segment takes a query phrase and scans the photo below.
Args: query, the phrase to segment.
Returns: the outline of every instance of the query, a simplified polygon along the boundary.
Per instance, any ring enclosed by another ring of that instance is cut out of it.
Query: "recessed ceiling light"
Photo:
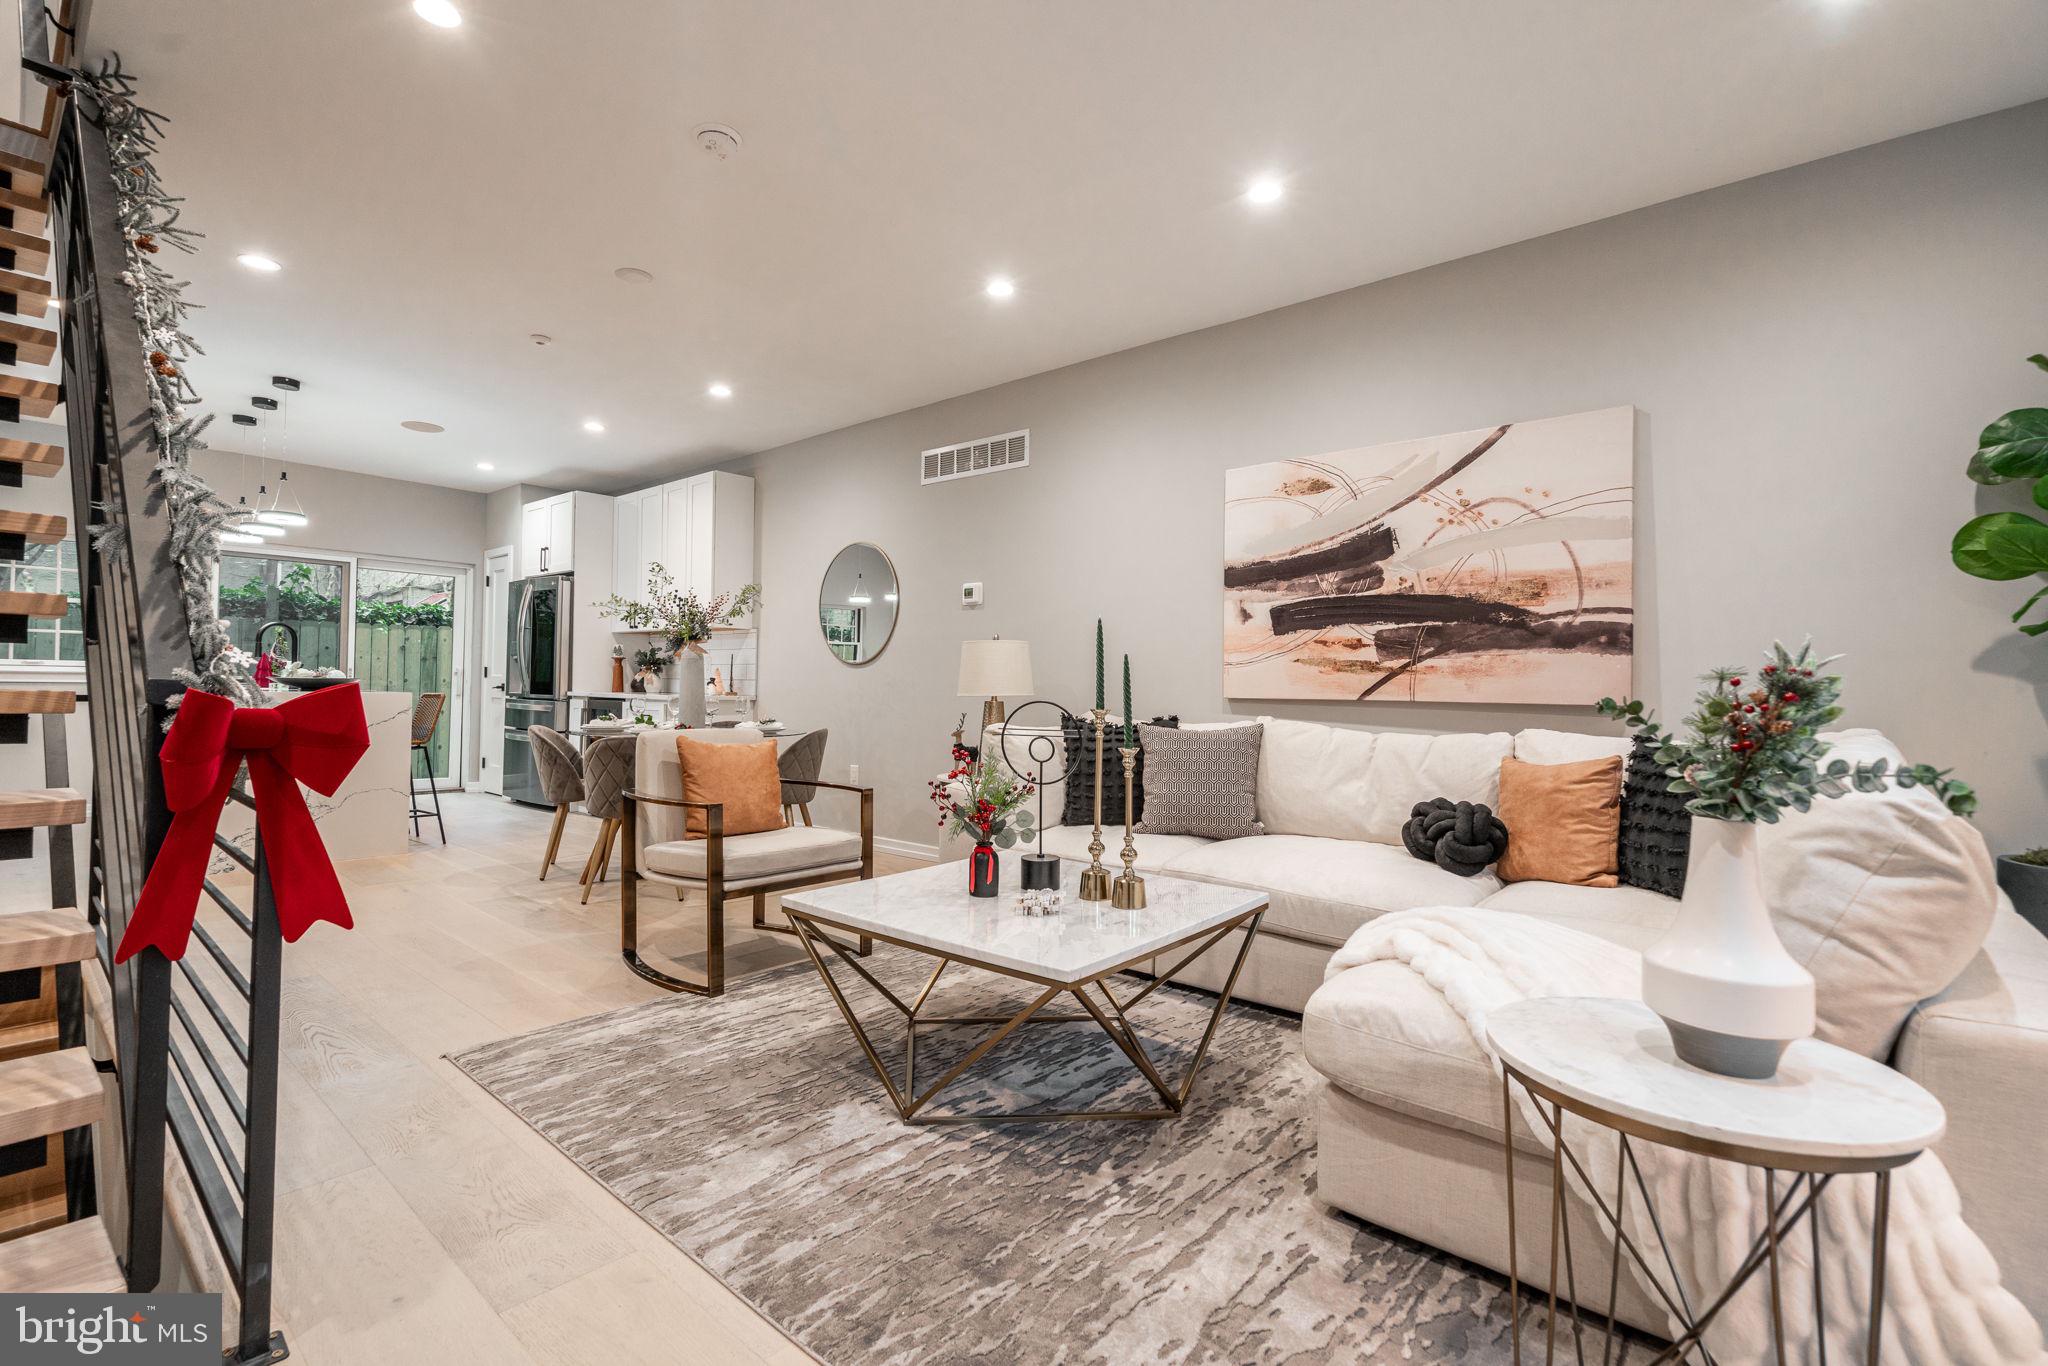
[[[643,284],[651,282],[654,278],[651,272],[637,267],[625,266],[614,270],[614,276],[621,281],[632,284]]]
[[[418,16],[429,23],[441,28],[453,28],[462,25],[462,16],[450,0],[413,0],[412,8]]]
[[[273,259],[257,253],[243,253],[238,258],[239,263],[249,269],[263,273],[275,273],[282,269],[280,263]]]
[[[730,385],[721,381],[710,384],[707,390],[708,395],[717,399],[726,399],[732,396],[733,391]]]
[[[1266,206],[1277,202],[1284,196],[1284,184],[1276,177],[1267,176],[1255,179],[1248,185],[1245,194],[1246,200],[1255,205]]]
[[[1007,299],[1014,295],[1016,288],[1014,282],[1007,277],[997,276],[989,279],[985,286],[985,292],[990,298]]]
[[[589,419],[582,424],[584,431],[592,433],[603,433],[606,429],[602,421],[595,419]]]
[[[445,431],[445,426],[431,422],[420,420],[406,420],[398,424],[404,429],[418,433],[437,434]]]
[[[487,472],[492,471],[496,468],[493,463],[485,461],[479,461],[476,465],[477,470]]]

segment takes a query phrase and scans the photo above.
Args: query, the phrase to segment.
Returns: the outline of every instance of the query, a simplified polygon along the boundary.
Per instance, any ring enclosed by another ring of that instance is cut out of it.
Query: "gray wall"
[[[523,506],[527,503],[544,499],[564,491],[530,484],[516,484],[490,493],[485,500],[485,551],[503,546],[515,546],[514,572],[517,572],[516,554]]]
[[[482,642],[483,557],[487,544],[485,537],[486,498],[483,494],[316,466],[289,464],[290,485],[311,518],[311,525],[276,542],[277,551],[331,552],[471,566],[471,619],[467,624],[469,666],[464,678],[466,747],[464,779],[474,782],[481,715],[480,669]],[[232,504],[245,490],[254,503],[253,464],[246,456],[221,449],[196,453],[193,465]],[[278,462],[270,461],[263,468],[274,491]]]
[[[997,634],[1031,640],[1040,693],[1079,706],[1090,688],[1093,618],[1105,617],[1112,652],[1132,654],[1139,710],[1200,718],[1261,711],[1386,729],[1601,728],[1584,710],[1398,704],[1233,704],[1222,700],[1219,602],[1222,471],[1237,465],[1625,404],[1640,408],[1637,484],[1637,691],[1674,716],[1709,665],[1748,662],[1776,636],[1844,653],[1848,722],[1883,727],[1915,758],[1953,766],[1984,793],[1981,823],[1995,848],[2048,842],[2040,812],[2048,757],[2048,645],[2016,636],[2006,617],[2030,589],[1965,578],[1946,557],[1953,529],[1981,508],[2023,505],[2023,492],[1979,493],[1961,474],[1979,427],[2009,408],[2048,401],[2048,379],[2021,359],[2048,346],[2048,102],[1881,145],[822,436],[730,465],[759,479],[763,713],[833,731],[827,766],[875,785],[882,835],[934,843],[923,781],[940,767],[955,716],[979,703],[952,696],[960,640]],[[821,575],[836,550],[855,539],[883,546],[903,576],[902,616],[888,652],[860,670],[838,664],[822,645],[813,615]],[[1033,432],[1030,468],[920,489],[914,463],[921,448],[1027,427]],[[985,609],[956,606],[963,580],[987,583]]]

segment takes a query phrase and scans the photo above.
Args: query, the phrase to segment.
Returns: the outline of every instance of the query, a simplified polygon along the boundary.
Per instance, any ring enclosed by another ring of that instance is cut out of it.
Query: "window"
[[[264,623],[282,622],[290,631],[270,630],[263,643],[271,650],[310,668],[349,668],[343,633],[347,564],[258,555],[224,554],[220,558],[218,599],[222,617],[228,622],[233,644],[252,653]]]
[[[68,538],[55,544],[30,545],[23,560],[0,565],[0,581],[8,591],[63,593],[70,599],[70,607],[63,619],[30,619],[27,643],[0,645],[0,661],[82,665],[84,654],[76,541]]]

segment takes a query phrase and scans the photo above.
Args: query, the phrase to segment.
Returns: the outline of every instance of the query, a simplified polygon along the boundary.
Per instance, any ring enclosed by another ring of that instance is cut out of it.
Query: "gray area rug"
[[[742,979],[723,999],[678,998],[563,1024],[461,1053],[454,1062],[669,1239],[830,1366],[926,1363],[1093,1366],[1157,1363],[1508,1362],[1506,1287],[1487,1272],[1331,1211],[1314,1200],[1312,1080],[1292,1018],[1240,1005],[1224,1019],[1187,1113],[1166,1122],[908,1126],[900,1123],[809,964]],[[1150,1103],[1129,1062],[1094,1025],[1026,1026],[962,1077],[942,1110]],[[1134,1013],[1161,1072],[1177,1080],[1214,998],[1163,987]],[[954,968],[925,1013],[958,1014],[1027,1002],[1017,984]],[[886,1059],[900,1058],[900,1020],[863,982],[836,968]],[[979,1036],[968,1027],[919,1037],[919,1077],[928,1083]],[[869,963],[906,1000],[923,984],[931,960],[883,947]],[[1540,1315],[1524,1300],[1523,1335],[1541,1356]]]

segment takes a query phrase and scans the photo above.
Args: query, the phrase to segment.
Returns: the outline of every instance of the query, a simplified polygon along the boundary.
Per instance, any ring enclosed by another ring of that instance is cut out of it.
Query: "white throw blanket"
[[[2040,1330],[2025,1307],[2002,1286],[1995,1260],[1961,1217],[1958,1194],[1942,1162],[1931,1151],[1895,1172],[1892,1183],[1883,1361],[1904,1366],[1987,1366],[2048,1361]],[[1575,930],[1511,912],[1441,907],[1386,915],[1362,927],[1331,959],[1325,978],[1372,961],[1401,962],[1445,999],[1498,1073],[1500,1065],[1487,1042],[1488,1012],[1524,998],[1566,995],[1640,998],[1640,955]],[[1765,1189],[1762,1171],[1646,1143],[1632,1145],[1696,1312],[1725,1286],[1764,1224]],[[1864,1359],[1873,1185],[1869,1176],[1836,1177],[1820,1197],[1829,1361]],[[1725,1363],[1771,1360],[1768,1290],[1760,1272],[1713,1321],[1706,1344]],[[1780,1250],[1788,1361],[1818,1361],[1812,1323],[1810,1235],[1804,1222]],[[1571,1143],[1587,1174],[1610,1201],[1617,1177],[1618,1147],[1612,1141]],[[1670,1289],[1648,1216],[1631,1200],[1627,1231]],[[1513,1090],[1528,1128],[1546,1145],[1551,1137],[1531,1097],[1519,1087]]]

